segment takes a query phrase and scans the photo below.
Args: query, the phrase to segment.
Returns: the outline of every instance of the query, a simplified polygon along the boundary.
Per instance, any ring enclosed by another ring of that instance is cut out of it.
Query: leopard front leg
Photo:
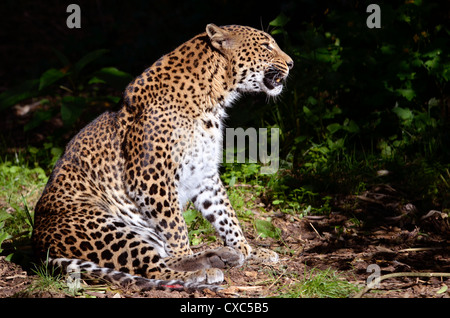
[[[235,211],[230,202],[225,189],[218,175],[216,175],[211,178],[205,180],[198,188],[197,194],[192,199],[195,206],[202,214],[215,228],[221,238],[225,243],[225,245],[233,248],[239,251],[243,254],[245,259],[253,259],[262,262],[278,262],[278,254],[269,250],[261,248],[252,248],[248,243],[239,224]]]

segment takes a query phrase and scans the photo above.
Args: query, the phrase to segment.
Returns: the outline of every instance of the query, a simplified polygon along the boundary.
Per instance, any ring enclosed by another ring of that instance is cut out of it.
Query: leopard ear
[[[211,43],[216,49],[220,50],[227,49],[231,49],[233,46],[233,40],[231,34],[227,31],[211,23],[206,26],[206,30],[207,34],[210,39]]]

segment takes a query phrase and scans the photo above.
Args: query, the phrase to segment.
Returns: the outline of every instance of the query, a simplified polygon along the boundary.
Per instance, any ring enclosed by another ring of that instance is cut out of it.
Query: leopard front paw
[[[277,263],[279,259],[279,257],[277,253],[271,250],[263,248],[253,248],[251,252],[249,259],[255,260],[256,261],[260,263]]]
[[[263,248],[251,247],[248,243],[244,242],[237,246],[237,248],[244,256],[246,260],[255,260],[256,262],[263,263],[277,263],[279,259],[279,257],[277,253],[273,251]]]
[[[229,247],[222,247],[211,251],[207,251],[205,255],[207,258],[211,268],[220,268],[237,267],[242,265],[244,261],[244,255],[238,251]]]
[[[244,257],[244,259],[248,259],[251,256],[253,248],[246,242],[241,242],[235,247]]]

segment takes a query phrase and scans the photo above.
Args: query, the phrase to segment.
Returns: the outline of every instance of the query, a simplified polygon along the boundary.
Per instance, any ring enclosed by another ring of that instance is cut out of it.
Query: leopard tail
[[[77,278],[101,280],[107,281],[122,288],[137,291],[160,290],[174,290],[191,292],[197,290],[201,290],[208,289],[215,292],[220,290],[223,288],[217,285],[205,284],[197,282],[188,282],[180,280],[162,280],[145,278],[140,276],[133,275],[123,272],[108,268],[102,267],[93,262],[78,259],[60,258],[48,258],[47,264],[61,269],[63,272],[68,273],[72,280]]]

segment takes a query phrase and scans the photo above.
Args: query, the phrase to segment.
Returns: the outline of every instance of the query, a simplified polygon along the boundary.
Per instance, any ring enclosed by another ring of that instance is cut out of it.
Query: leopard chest
[[[183,129],[176,131],[179,145],[173,148],[177,153],[173,153],[173,158],[178,158],[179,162],[177,174],[178,175],[177,186],[179,202],[181,209],[189,199],[196,195],[196,190],[201,186],[205,179],[210,178],[217,175],[222,156],[222,124],[220,120],[211,116],[210,118],[196,120],[189,130],[184,131]]]

